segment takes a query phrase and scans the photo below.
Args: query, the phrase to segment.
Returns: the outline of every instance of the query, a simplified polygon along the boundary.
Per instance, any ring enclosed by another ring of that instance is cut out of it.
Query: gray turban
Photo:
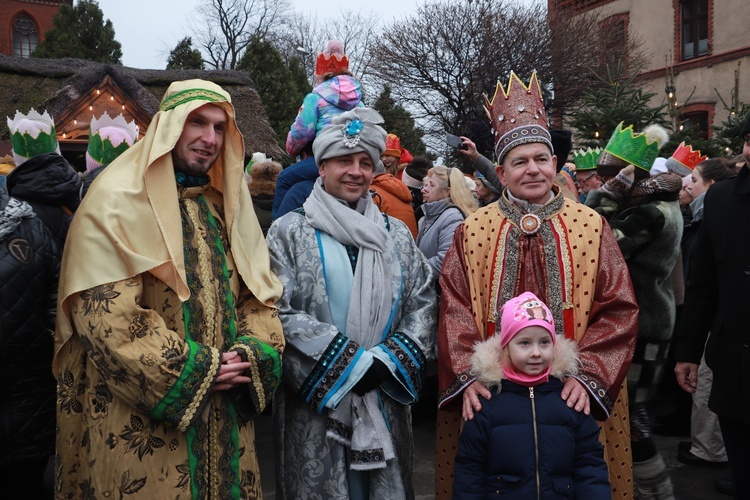
[[[333,118],[330,125],[328,125],[317,134],[312,146],[314,156],[318,167],[323,160],[365,151],[372,160],[374,166],[380,162],[380,156],[385,149],[386,132],[379,124],[383,123],[383,118],[378,112],[371,108],[359,107],[341,114]]]

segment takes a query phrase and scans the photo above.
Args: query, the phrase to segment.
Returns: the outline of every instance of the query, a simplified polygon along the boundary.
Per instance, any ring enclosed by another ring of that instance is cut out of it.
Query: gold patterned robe
[[[475,380],[469,370],[469,360],[476,343],[494,334],[500,308],[506,300],[530,290],[548,304],[554,315],[557,333],[578,341],[582,364],[581,374],[577,378],[589,391],[593,416],[602,422],[602,438],[609,467],[614,499],[632,497],[632,462],[629,446],[629,427],[624,379],[633,354],[637,328],[637,307],[626,265],[606,222],[591,209],[566,199],[559,192],[552,201],[535,212],[539,225],[538,233],[526,235],[520,223],[524,215],[503,195],[499,201],[472,214],[456,232],[453,246],[446,257],[440,279],[442,291],[438,339],[439,396],[436,493],[438,498],[450,498],[452,489],[453,461],[460,432],[460,415],[463,389]]]
[[[58,351],[58,423],[56,469],[57,498],[116,498],[136,494],[142,498],[261,498],[259,471],[255,451],[252,417],[268,406],[281,375],[280,355],[285,343],[276,309],[260,302],[243,284],[235,266],[224,223],[221,195],[211,187],[180,188],[180,208],[187,282],[192,294],[183,304],[174,291],[150,273],[93,287],[71,297],[70,307],[75,333]],[[222,353],[234,350],[254,364],[247,374],[253,381],[246,388],[212,393]]]

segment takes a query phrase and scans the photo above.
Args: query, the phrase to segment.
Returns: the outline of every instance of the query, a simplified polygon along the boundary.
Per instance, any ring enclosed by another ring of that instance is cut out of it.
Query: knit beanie
[[[251,182],[251,172],[253,165],[260,162],[273,161],[264,154],[265,153],[260,152],[256,152],[252,154],[250,161],[246,165],[244,174],[246,182]]]
[[[269,160],[255,162],[252,166],[250,173],[250,180],[248,185],[251,196],[256,198],[265,197],[273,197],[276,187],[277,178],[282,169],[281,163]]]
[[[374,109],[363,107],[358,107],[334,117],[329,125],[319,132],[314,141],[312,146],[314,157],[318,166],[326,159],[364,151],[370,156],[374,168],[380,161],[380,157],[385,149],[386,132],[379,124],[383,123],[383,117]]]
[[[46,111],[41,115],[32,107],[27,116],[17,111],[14,118],[7,117],[7,122],[11,137],[15,165],[19,166],[29,159],[40,154],[55,153],[60,154],[53,118]]]
[[[556,336],[553,317],[551,311],[540,299],[530,292],[524,293],[506,302],[501,309],[501,348],[506,348],[508,344],[522,329],[533,326],[540,326],[549,332],[553,345],[556,343]],[[551,362],[546,370],[538,375],[530,375],[518,370],[510,362],[503,365],[503,378],[527,386],[534,386],[547,381],[551,368]]]
[[[86,156],[86,171],[89,172],[101,166],[107,166],[137,141],[138,132],[134,121],[128,122],[121,113],[113,120],[105,110],[103,115],[97,119],[96,117],[92,118]]]
[[[554,343],[556,336],[553,317],[551,312],[547,306],[534,294],[530,292],[524,292],[524,293],[507,301],[501,308],[501,348],[507,347],[507,345],[518,332],[524,328],[532,326],[540,326],[549,331]]]

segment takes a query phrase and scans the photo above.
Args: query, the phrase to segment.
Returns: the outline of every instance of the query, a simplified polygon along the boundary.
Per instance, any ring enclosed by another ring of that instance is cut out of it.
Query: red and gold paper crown
[[[401,153],[400,138],[396,135],[391,133],[387,135],[386,140],[385,150],[383,154],[396,157],[400,157]]]
[[[495,149],[498,163],[502,163],[504,156],[513,148],[519,145],[530,143],[543,143],[553,150],[542,96],[536,73],[533,73],[527,87],[515,73],[511,72],[507,91],[499,82],[491,102],[485,97],[485,109],[494,129]]]
[[[328,74],[338,75],[348,71],[349,65],[348,57],[344,53],[343,42],[336,40],[332,40],[328,42],[325,50],[319,54],[316,61],[315,76],[319,79]]]
[[[669,170],[683,177],[691,174],[694,168],[700,163],[708,158],[707,156],[703,156],[700,151],[694,151],[691,145],[686,145],[684,141],[682,141],[670,158],[666,160],[666,165]]]

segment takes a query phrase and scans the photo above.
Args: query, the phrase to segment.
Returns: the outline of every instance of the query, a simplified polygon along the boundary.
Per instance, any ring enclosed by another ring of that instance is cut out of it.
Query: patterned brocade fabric
[[[460,418],[452,418],[447,414],[460,412],[463,391],[474,379],[468,370],[475,343],[495,334],[495,324],[499,321],[498,312],[505,301],[525,291],[531,291],[547,303],[553,312],[557,333],[576,340],[579,346],[582,368],[579,380],[589,391],[593,414],[600,420],[604,420],[602,438],[610,465],[610,479],[617,497],[632,495],[632,478],[630,471],[629,430],[623,381],[632,357],[637,326],[637,308],[627,268],[606,222],[591,209],[558,196],[533,214],[540,220],[536,233],[528,234],[521,229],[524,215],[502,195],[499,202],[474,212],[456,232],[453,246],[446,257],[440,279],[442,294],[438,339],[439,351],[439,405],[444,411],[438,427],[439,454],[445,464],[438,473],[438,486],[445,492],[439,498],[449,498],[453,451],[458,439]],[[623,462],[622,467],[614,467],[614,462]],[[617,413],[618,419],[607,418]]]
[[[222,223],[220,194],[202,187],[180,202],[194,217],[184,211],[185,262],[192,295],[183,304],[172,289],[149,273],[83,291],[72,303],[72,315],[77,332],[62,352],[58,382],[58,434],[56,464],[56,490],[59,498],[102,498],[137,494],[145,498],[253,498],[261,496],[251,417],[261,411],[271,398],[280,380],[280,353],[285,343],[276,311],[259,303],[239,282]],[[251,391],[212,392],[221,361],[220,353],[246,346],[245,354],[253,363]]]

